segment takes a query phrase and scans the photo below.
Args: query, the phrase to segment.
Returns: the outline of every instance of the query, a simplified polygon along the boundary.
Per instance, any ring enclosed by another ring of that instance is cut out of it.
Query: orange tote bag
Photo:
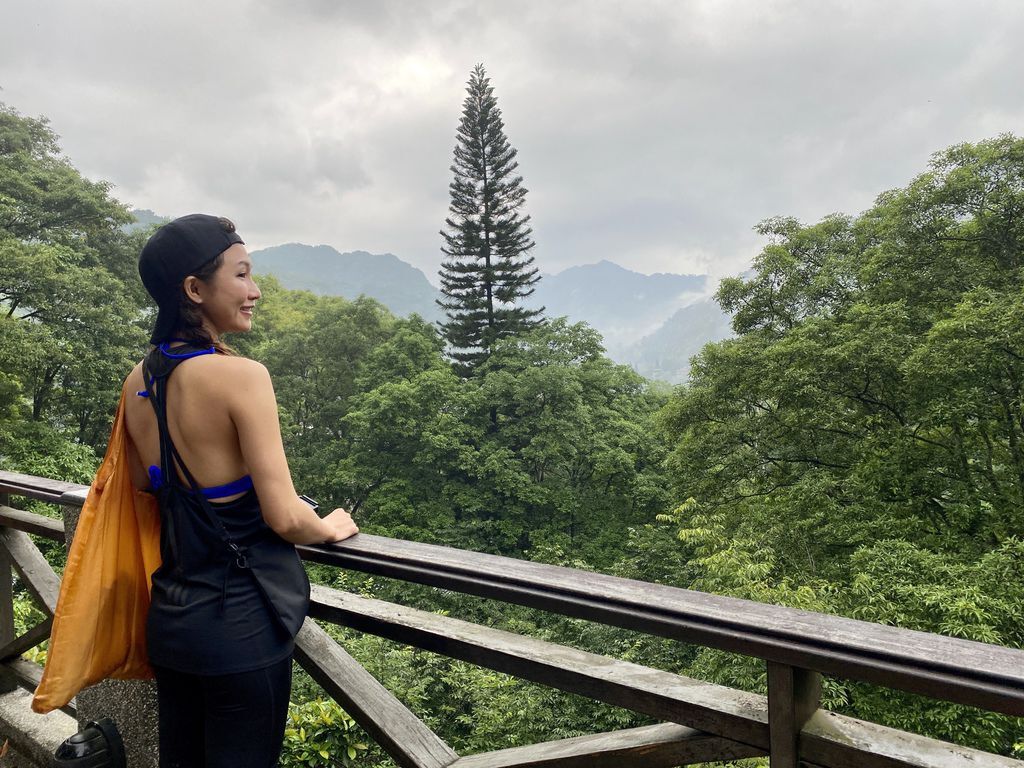
[[[129,464],[129,440],[124,421],[124,396],[122,392],[106,454],[89,491],[68,556],[55,613],[44,672],[32,702],[32,709],[42,714],[67,704],[80,690],[105,678],[132,679],[153,677],[146,650],[146,620],[150,602],[151,575],[160,564],[159,517],[156,501],[151,495],[134,490]]]

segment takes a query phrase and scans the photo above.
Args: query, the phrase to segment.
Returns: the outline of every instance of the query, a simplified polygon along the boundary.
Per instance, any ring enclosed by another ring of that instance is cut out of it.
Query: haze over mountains
[[[364,251],[340,252],[328,245],[313,246],[296,243],[289,243],[252,252],[254,269],[257,274],[274,274],[286,288],[307,290],[322,295],[334,295],[352,299],[364,294],[379,301],[396,315],[404,316],[414,312],[429,320],[441,320],[442,314],[434,301],[440,294],[421,271],[391,254],[371,254]]]
[[[584,321],[601,332],[609,356],[615,361],[629,365],[646,377],[674,383],[685,382],[689,369],[689,358],[708,342],[723,339],[732,334],[729,319],[709,295],[713,289],[705,275],[685,275],[666,273],[647,275],[632,271],[610,261],[604,260],[594,264],[575,266],[553,275],[543,275],[529,303],[535,306],[545,306],[547,316],[567,316],[574,321]]]
[[[602,333],[609,356],[616,361],[633,366],[640,374],[672,383],[684,382],[689,369],[689,360],[706,342],[725,338],[730,334],[729,319],[708,295],[707,276],[668,274],[642,275],[606,260],[595,264],[572,267],[554,275],[543,275],[527,305],[546,308],[547,316],[568,316],[573,322],[584,321]],[[391,254],[371,254],[364,251],[339,252],[331,246],[290,243],[253,252],[256,273],[275,274],[285,287],[350,298],[364,294],[376,299],[397,315],[416,313],[434,322],[444,318],[435,301],[441,295],[421,271]]]
[[[713,290],[704,275],[639,274],[606,260],[593,264],[572,267],[556,274],[543,275],[527,304],[545,307],[547,317],[566,316],[573,322],[586,322],[601,333],[609,356],[618,363],[628,364],[645,377],[679,384],[687,379],[690,358],[706,343],[731,336],[729,318],[709,295]],[[364,251],[340,252],[331,246],[291,243],[253,251],[256,274],[274,274],[285,287],[353,299],[362,294],[375,298],[399,317],[415,312],[427,320],[440,321],[444,316],[435,302],[441,295],[421,271],[392,254],[372,254]],[[140,227],[167,220],[148,211],[135,211]]]

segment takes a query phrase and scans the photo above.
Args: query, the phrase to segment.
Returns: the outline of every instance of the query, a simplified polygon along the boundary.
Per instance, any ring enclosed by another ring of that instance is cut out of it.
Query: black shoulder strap
[[[164,484],[180,486],[178,470],[185,476],[194,495],[208,520],[217,528],[220,538],[236,557],[236,564],[242,568],[248,567],[245,552],[231,537],[220,517],[212,507],[172,441],[167,422],[167,406],[166,399],[167,381],[171,373],[184,358],[168,358],[157,347],[148,353],[143,364],[144,382],[157,419],[160,445],[160,468]]]

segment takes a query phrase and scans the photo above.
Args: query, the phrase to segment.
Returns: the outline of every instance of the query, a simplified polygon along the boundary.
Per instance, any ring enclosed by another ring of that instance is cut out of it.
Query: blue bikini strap
[[[210,347],[183,353],[177,353],[171,352],[170,343],[190,343],[186,340],[174,338],[162,343],[157,347],[163,356],[169,359],[178,360],[182,360],[209,354],[216,354],[216,349],[212,344]],[[147,390],[141,390],[136,392],[137,396],[146,398],[150,397],[150,393],[148,389],[151,385],[151,380],[146,380]],[[147,375],[145,370],[143,374],[145,380]]]
[[[249,490],[255,486],[250,475],[246,475],[236,480],[219,486],[203,488],[201,490],[202,494],[208,498],[218,498],[244,492]]]
[[[215,354],[217,349],[212,345],[206,348],[184,353],[175,353],[171,352],[170,341],[161,343],[158,347],[159,351],[166,357],[172,359],[185,359],[208,354]]]
[[[203,496],[214,499],[245,492],[254,487],[251,475],[246,475],[234,481],[222,485],[203,488],[199,489]],[[151,465],[148,470],[152,490],[159,490],[165,482],[159,465]]]

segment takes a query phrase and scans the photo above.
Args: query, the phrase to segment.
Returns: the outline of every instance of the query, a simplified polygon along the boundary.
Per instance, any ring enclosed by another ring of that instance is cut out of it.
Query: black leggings
[[[270,666],[247,672],[215,676],[195,675],[155,667],[159,713],[159,768],[269,768],[276,767],[282,744],[291,686],[291,657]]]

